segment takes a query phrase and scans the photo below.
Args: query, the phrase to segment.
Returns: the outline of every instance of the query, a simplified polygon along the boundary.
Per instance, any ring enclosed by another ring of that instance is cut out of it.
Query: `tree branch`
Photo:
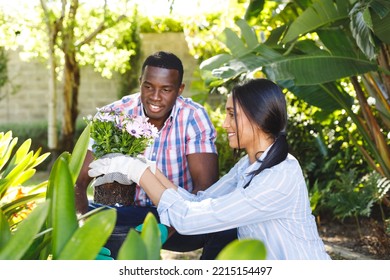
[[[102,21],[97,28],[93,31],[83,40],[76,45],[78,48],[85,44],[87,44],[91,42],[97,35],[109,27],[106,24],[105,26],[105,22],[107,7],[107,3],[105,0],[104,9],[104,16]],[[118,23],[123,19],[127,17],[126,15],[122,15],[118,17],[112,26],[114,26]]]

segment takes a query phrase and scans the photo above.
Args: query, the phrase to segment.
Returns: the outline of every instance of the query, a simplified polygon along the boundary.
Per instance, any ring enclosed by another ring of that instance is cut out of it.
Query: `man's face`
[[[179,85],[179,72],[174,69],[168,69],[150,66],[146,66],[144,70],[143,74],[140,78],[140,84],[141,100],[144,107],[145,113],[149,119],[149,121],[159,129],[161,128],[168,117],[176,101],[177,97],[181,95],[184,88],[184,84]]]

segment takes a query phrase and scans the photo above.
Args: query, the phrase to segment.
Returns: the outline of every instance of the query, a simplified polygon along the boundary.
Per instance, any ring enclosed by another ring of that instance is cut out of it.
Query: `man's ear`
[[[178,92],[178,96],[179,96],[183,93],[185,86],[185,85],[186,84],[182,83],[179,88]]]

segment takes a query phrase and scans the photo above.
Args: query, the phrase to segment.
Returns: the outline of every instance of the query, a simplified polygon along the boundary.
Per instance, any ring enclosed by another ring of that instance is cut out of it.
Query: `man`
[[[216,132],[204,108],[190,99],[181,96],[185,86],[183,82],[183,66],[181,60],[174,54],[161,51],[147,57],[143,64],[140,79],[140,93],[127,96],[104,107],[122,111],[127,114],[144,116],[149,118],[149,122],[156,126],[159,131],[159,135],[152,145],[146,149],[144,156],[151,161],[155,161],[158,168],[176,185],[194,193],[205,189],[218,180],[218,160],[215,142]],[[109,205],[117,209],[117,222],[113,233],[105,246],[110,249],[114,258],[128,233],[129,229],[143,223],[147,213],[151,212],[159,219],[156,208],[141,188],[137,185],[134,201],[134,205],[121,207]],[[200,235],[185,236],[173,231],[163,248],[168,250],[184,252],[204,247],[201,259],[214,259],[222,248],[237,237],[236,230]],[[76,197],[76,207],[78,212],[84,213],[94,208],[101,207],[101,204],[92,203],[88,204],[86,189],[92,179],[88,175],[88,166],[94,160],[92,150],[88,152],[75,187]]]

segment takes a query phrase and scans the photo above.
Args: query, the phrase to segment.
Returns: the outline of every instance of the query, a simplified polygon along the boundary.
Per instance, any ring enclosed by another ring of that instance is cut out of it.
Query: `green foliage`
[[[174,17],[154,17],[152,18],[144,16],[140,16],[139,21],[139,25],[140,33],[153,33],[174,32],[183,32],[183,26],[182,20],[173,18]]]
[[[338,178],[333,180],[329,185],[329,189],[325,197],[327,201],[326,205],[331,209],[336,218],[342,220],[348,217],[353,217],[364,216],[368,217],[371,213],[371,209],[375,201],[375,194],[376,188],[375,184],[370,184],[367,182],[359,182],[360,180],[355,169],[351,169],[344,173],[339,173]]]
[[[115,224],[115,210],[99,212],[94,216],[86,217],[81,228],[77,219],[74,204],[74,185],[81,168],[82,160],[85,156],[89,140],[89,127],[87,127],[80,137],[72,154],[64,153],[58,157],[53,166],[47,186],[46,192],[46,199],[34,200],[38,205],[19,224],[13,224],[8,221],[6,207],[2,206],[0,218],[1,230],[0,234],[3,238],[0,244],[0,259],[94,259],[110,234]],[[26,177],[25,167],[33,168],[47,157],[43,156],[39,157],[37,153],[27,153],[30,146],[26,141],[26,145],[22,145],[8,164],[6,169],[1,173],[4,184],[3,188],[10,188],[19,182],[23,182],[22,178]],[[10,151],[17,141],[11,141],[11,132],[2,136],[1,141],[3,145],[2,158],[4,162],[8,161]],[[84,250],[79,250],[84,247],[88,247]],[[13,200],[13,205],[18,205]],[[18,181],[11,178],[19,178]],[[94,235],[93,239],[88,236]]]
[[[357,227],[360,234],[359,217],[368,217],[371,215],[374,204],[380,202],[382,199],[390,189],[390,181],[383,178],[377,173],[375,172],[370,173],[363,177],[359,176],[355,168],[345,172],[338,172],[337,178],[330,181],[327,187],[327,189],[322,192],[323,205],[334,215],[334,217],[342,221],[346,218],[351,217],[355,219]],[[383,222],[387,222],[385,215],[382,211],[382,218]]]
[[[308,104],[303,107],[293,106],[297,110],[291,114],[288,139],[291,143],[291,151],[300,161],[312,191],[313,205],[320,208],[326,203],[320,200],[328,182],[336,179],[339,175],[335,170],[359,170],[357,176],[361,177],[374,169],[385,178],[389,178],[390,158],[390,149],[388,136],[390,107],[386,97],[389,89],[388,78],[388,62],[374,61],[373,57],[388,56],[386,40],[369,40],[376,37],[376,30],[388,21],[390,8],[386,2],[381,0],[348,2],[328,0],[310,1],[287,1],[286,5],[279,5],[277,1],[255,1],[248,7],[249,23],[241,19],[236,21],[238,31],[229,27],[224,30],[218,38],[226,47],[227,51],[214,56],[202,62],[200,66],[206,83],[212,88],[228,88],[238,81],[254,77],[266,77],[275,81],[283,88]],[[375,98],[375,106],[368,103],[369,98]],[[384,205],[390,205],[388,199],[384,196]],[[277,14],[272,12],[276,7],[281,11]],[[369,19],[378,18],[382,19],[374,22]],[[307,112],[311,105],[312,112]]]
[[[23,184],[27,182],[36,172],[35,168],[49,156],[49,152],[41,155],[41,149],[35,152],[30,151],[31,143],[31,139],[26,140],[15,152],[14,150],[19,139],[12,136],[12,130],[6,133],[0,132],[0,208],[11,229],[29,212],[35,201],[40,200],[45,196],[44,188],[48,182],[39,183],[35,188],[23,187]]]

